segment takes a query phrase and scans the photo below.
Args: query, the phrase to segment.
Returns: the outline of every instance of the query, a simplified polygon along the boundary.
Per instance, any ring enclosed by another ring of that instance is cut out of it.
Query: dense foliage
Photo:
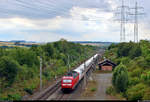
[[[60,41],[46,44],[38,46],[33,46],[30,48],[18,48],[20,47],[12,48],[0,48],[0,96],[0,100],[20,100],[22,96],[26,94],[26,93],[31,94],[32,94],[35,89],[39,87],[39,73],[40,61],[40,57],[42,57],[43,79],[43,84],[44,84],[53,79],[57,77],[62,75],[68,71],[68,58],[69,60],[70,68],[74,67],[88,58],[94,54],[96,50],[96,47],[86,45],[86,46],[69,42],[62,40],[64,41]]]
[[[150,98],[150,42],[148,41],[142,40],[138,43],[132,43],[134,42],[125,43],[113,44],[109,46],[107,51],[105,52],[104,56],[115,62],[118,65],[114,71],[112,76],[115,76],[118,71],[119,73],[120,68],[124,66],[124,69],[127,70],[126,74],[122,74],[122,77],[121,76],[121,74],[117,76],[121,78],[118,79],[119,80],[123,79],[121,80],[119,85],[119,82],[116,84],[115,80],[113,83],[114,87],[117,87],[122,89],[123,87],[123,90],[118,91],[124,94],[121,94],[129,100],[149,100]],[[128,76],[128,84],[122,85],[120,84],[123,84],[126,80]],[[115,78],[116,81],[117,79],[118,78]],[[114,77],[113,77],[113,78],[114,81]],[[120,87],[118,86],[121,85]],[[126,79],[125,77],[126,75]],[[124,76],[124,80],[123,78]]]
[[[121,64],[118,65],[115,69],[113,73],[112,82],[115,87],[118,93],[119,92],[125,92],[127,88],[128,82],[128,76],[127,71],[125,66],[121,63]]]

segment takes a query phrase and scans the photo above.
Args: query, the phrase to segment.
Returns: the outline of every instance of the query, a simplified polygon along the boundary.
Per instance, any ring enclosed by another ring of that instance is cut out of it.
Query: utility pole
[[[129,13],[125,11],[129,10],[129,7],[124,5],[124,0],[122,0],[122,5],[116,9],[120,9],[121,10],[117,13],[115,14],[120,14],[120,19],[117,20],[120,22],[120,42],[125,42],[126,40],[126,33],[125,35],[126,31],[125,27],[127,20],[127,13]]]
[[[87,77],[87,73],[85,73],[84,76],[84,90],[86,87],[86,82],[87,78],[85,77]],[[84,70],[86,70],[86,59],[84,62]],[[85,48],[84,51],[85,53]]]
[[[68,73],[70,70],[70,66],[69,55],[68,56]]]
[[[40,92],[42,89],[42,57],[40,57]]]
[[[85,64],[86,60],[84,60],[84,70],[86,67],[86,62]],[[84,50],[84,52],[86,55],[85,51],[85,47]]]
[[[144,15],[144,13],[139,13],[139,11],[137,10],[141,9],[145,10],[144,9],[143,7],[138,7],[138,5],[136,1],[135,6],[134,8],[130,8],[130,9],[134,9],[135,11],[135,13],[130,13],[130,15],[134,15],[134,42],[137,42],[138,44],[138,38],[139,40],[138,35],[138,16],[140,15]]]

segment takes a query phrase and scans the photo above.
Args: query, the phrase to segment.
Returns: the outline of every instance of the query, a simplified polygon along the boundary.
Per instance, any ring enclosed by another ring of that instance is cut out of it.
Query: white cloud
[[[23,38],[24,37],[24,35],[26,40],[43,41],[53,41],[58,40],[61,38],[68,38],[68,40],[79,40],[77,39],[83,40],[91,38],[91,40],[95,40],[101,34],[104,36],[109,36],[107,35],[113,28],[112,24],[109,20],[112,18],[113,14],[113,13],[108,12],[100,11],[97,9],[93,8],[91,9],[87,8],[73,7],[70,11],[71,18],[67,18],[58,16],[52,19],[43,19],[37,20],[22,18],[14,18],[0,19],[0,27],[3,29],[0,29],[1,30],[12,30],[15,32],[16,30],[16,34],[22,34]],[[45,30],[55,31],[59,30],[64,31],[69,31],[70,33],[71,34],[63,35],[63,33],[59,32],[59,34],[52,32],[44,32],[44,29]],[[30,30],[42,30],[43,32],[30,32]],[[72,35],[76,33],[79,33],[79,35],[80,36],[76,37]],[[83,19],[85,18],[89,19],[86,21],[81,19]],[[24,30],[25,30],[25,32],[21,32]],[[97,21],[92,21],[94,20],[96,20]],[[91,20],[91,21],[87,21],[89,20]],[[27,33],[26,31],[27,29]],[[93,35],[94,33],[94,37]]]
[[[2,36],[6,36],[2,33],[5,31],[13,31],[13,33],[17,33],[15,34],[19,36],[21,35],[23,39],[28,40],[39,41],[46,42],[59,40],[60,38],[64,38],[68,40],[82,40],[111,41],[119,41],[120,35],[120,24],[114,21],[113,20],[113,12],[107,12],[97,8],[82,8],[77,6],[73,6],[69,13],[71,17],[67,17],[57,16],[53,18],[45,19],[38,19],[20,18],[18,17],[14,18],[10,18],[0,19],[0,35]],[[133,25],[129,23],[126,27],[127,41],[129,40],[133,40]],[[140,34],[145,34],[139,37],[144,38],[150,31],[146,25],[142,23],[140,30],[139,29]],[[112,9],[116,8],[117,4],[115,0],[111,0],[106,1],[110,4]],[[13,37],[12,41],[15,38]],[[64,34],[67,33],[69,34]]]

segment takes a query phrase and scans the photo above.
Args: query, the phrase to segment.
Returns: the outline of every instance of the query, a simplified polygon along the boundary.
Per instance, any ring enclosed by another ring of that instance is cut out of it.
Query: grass
[[[117,93],[113,86],[109,86],[106,90],[106,94],[113,99],[126,100],[120,93]]]
[[[92,96],[96,93],[98,84],[97,83],[95,80],[91,80],[93,81],[88,81],[88,83],[86,87],[84,93],[83,91],[82,97],[87,97]]]
[[[97,88],[93,87],[95,88],[91,88],[92,93],[93,92],[97,90]]]

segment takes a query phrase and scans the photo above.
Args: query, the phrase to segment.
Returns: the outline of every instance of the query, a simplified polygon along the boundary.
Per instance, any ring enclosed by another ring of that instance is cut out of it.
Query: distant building
[[[116,64],[111,61],[107,59],[104,60],[100,62],[99,62],[98,66],[99,64],[99,70],[102,70],[107,71],[105,70],[109,71],[112,71],[116,66]]]

